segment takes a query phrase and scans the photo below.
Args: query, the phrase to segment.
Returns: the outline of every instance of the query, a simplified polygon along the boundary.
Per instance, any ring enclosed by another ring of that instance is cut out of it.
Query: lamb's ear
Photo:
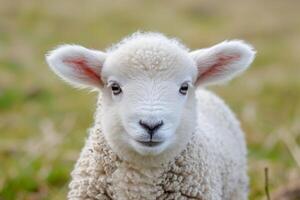
[[[198,85],[203,85],[219,83],[230,80],[231,79],[245,70],[253,61],[255,56],[255,52],[251,46],[247,44],[242,41],[232,40],[234,41],[225,41],[209,48],[197,50],[190,53],[196,64],[198,69],[198,75],[196,83]]]
[[[106,54],[100,51],[92,50],[85,48],[81,46],[73,45],[64,45],[54,50],[49,53],[46,57],[47,62],[51,69],[60,77],[67,82],[76,87],[95,87],[100,88],[102,85],[101,74],[101,70],[106,57]]]

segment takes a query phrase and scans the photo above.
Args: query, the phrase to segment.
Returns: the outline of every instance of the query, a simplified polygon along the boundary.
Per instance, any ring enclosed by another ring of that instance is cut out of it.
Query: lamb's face
[[[254,52],[250,46],[240,41],[234,41],[224,42],[209,48],[189,52],[178,43],[159,34],[138,34],[122,43],[116,49],[106,53],[77,46],[65,45],[55,50],[47,57],[47,61],[53,71],[66,81],[78,87],[91,87],[99,89],[102,94],[102,108],[101,119],[103,132],[108,143],[114,151],[124,158],[130,160],[155,165],[159,161],[164,161],[170,159],[184,148],[196,126],[196,108],[195,91],[198,86],[226,81],[245,70],[254,59]],[[201,99],[196,102],[201,106]]]
[[[120,147],[126,146],[143,155],[157,155],[171,147],[180,146],[180,143],[185,144],[189,138],[193,130],[195,118],[194,113],[194,84],[197,73],[197,68],[188,53],[178,48],[176,49],[152,43],[148,45],[142,44],[136,44],[128,47],[122,48],[110,55],[107,59],[103,67],[102,74],[105,84],[103,91],[103,126],[106,139],[110,142],[111,146]]]

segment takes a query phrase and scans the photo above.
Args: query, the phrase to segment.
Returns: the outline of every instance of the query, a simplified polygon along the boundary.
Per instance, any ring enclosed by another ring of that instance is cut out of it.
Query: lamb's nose
[[[146,130],[151,136],[151,138],[153,134],[163,125],[163,121],[160,121],[156,123],[148,123],[144,121],[140,120],[139,122],[140,126]]]

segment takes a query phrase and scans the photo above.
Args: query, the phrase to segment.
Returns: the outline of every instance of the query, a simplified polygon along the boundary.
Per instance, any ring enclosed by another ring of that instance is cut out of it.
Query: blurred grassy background
[[[211,88],[223,97],[237,114],[247,135],[249,151],[249,173],[251,177],[251,190],[250,199],[264,199],[264,167],[268,167],[270,172],[270,189],[272,193],[278,188],[300,178],[299,166],[300,162],[300,58],[300,1],[296,0],[275,1],[271,0],[260,0],[244,1],[236,0],[220,1],[200,0],[170,1],[146,0],[119,0],[111,1],[89,0],[84,1],[34,0],[0,0],[0,200],[21,199],[65,199],[70,172],[86,137],[86,129],[91,126],[95,106],[96,94],[75,90],[60,81],[47,67],[44,60],[44,53],[60,44],[67,43],[76,43],[91,48],[103,49],[127,35],[138,30],[157,31],[181,38],[183,42],[193,49],[209,46],[223,40],[237,38],[244,39],[254,45],[258,52],[254,65],[243,75],[226,86],[220,86]]]

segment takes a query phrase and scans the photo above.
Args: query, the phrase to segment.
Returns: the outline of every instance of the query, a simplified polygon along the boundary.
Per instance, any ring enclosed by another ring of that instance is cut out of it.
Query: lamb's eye
[[[119,84],[117,83],[113,83],[111,86],[112,93],[115,95],[119,95],[122,91],[122,90]]]
[[[182,95],[186,95],[188,90],[189,85],[187,84],[189,83],[183,83],[180,88],[179,91]]]

